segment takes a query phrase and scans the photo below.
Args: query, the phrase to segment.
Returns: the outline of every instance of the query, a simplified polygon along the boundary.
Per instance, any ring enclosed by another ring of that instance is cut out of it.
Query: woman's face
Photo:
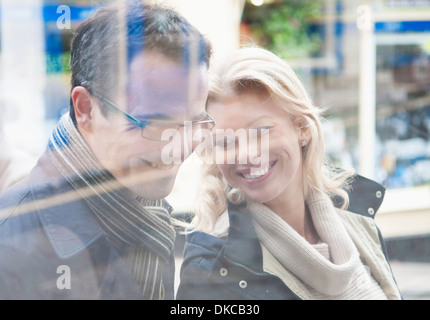
[[[264,93],[245,93],[226,101],[210,103],[208,107],[208,111],[216,122],[216,129],[214,133],[214,157],[216,157],[217,164],[230,186],[237,187],[243,191],[246,197],[253,201],[267,204],[272,201],[287,199],[303,193],[301,140],[306,139],[302,135],[298,125],[293,122],[284,110]],[[238,139],[243,135],[237,134],[235,143],[219,134],[226,130],[241,132],[246,131],[248,135],[248,145],[251,140],[249,138],[253,132],[258,134],[258,145],[249,145],[245,148]],[[252,148],[256,148],[261,162],[256,164],[255,157],[250,156]],[[227,156],[230,149],[234,149],[235,161],[232,161],[231,157]],[[248,154],[244,154],[247,150]]]

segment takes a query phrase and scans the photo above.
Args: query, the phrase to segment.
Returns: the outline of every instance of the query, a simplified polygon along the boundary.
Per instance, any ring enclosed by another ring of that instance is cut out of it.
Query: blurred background
[[[333,161],[343,168],[355,168],[358,173],[382,183],[387,189],[383,205],[375,219],[385,237],[394,272],[406,298],[430,299],[430,4],[429,0],[162,0],[181,12],[213,42],[214,60],[243,45],[254,44],[268,48],[289,62],[301,78],[315,103],[326,108],[324,125],[328,154]],[[0,191],[27,173],[45,148],[49,135],[60,116],[68,110],[70,87],[69,59],[71,39],[76,26],[99,6],[106,5],[111,1],[0,0]],[[198,160],[191,157],[183,165],[169,200],[175,208],[175,215],[191,214],[195,191],[198,186]]]

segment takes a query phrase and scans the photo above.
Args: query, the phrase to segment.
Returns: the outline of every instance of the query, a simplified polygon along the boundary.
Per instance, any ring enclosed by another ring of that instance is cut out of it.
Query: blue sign
[[[384,22],[375,22],[374,29],[375,33],[382,33],[391,32],[395,33],[418,32],[430,32],[430,21],[388,21]]]

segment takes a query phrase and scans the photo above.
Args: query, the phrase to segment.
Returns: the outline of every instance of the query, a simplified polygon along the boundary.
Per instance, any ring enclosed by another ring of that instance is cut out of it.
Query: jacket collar
[[[347,210],[354,213],[373,218],[379,209],[383,201],[385,194],[385,190],[386,190],[384,186],[374,181],[359,175],[356,175],[353,180],[350,188],[348,192],[350,201]]]
[[[90,209],[75,190],[71,186],[62,176],[49,158],[49,156],[46,152],[42,156],[37,165],[30,175],[30,190],[39,218],[41,224],[49,240],[57,255],[62,258],[67,258],[78,253],[89,245],[104,233],[103,231],[91,214]]]

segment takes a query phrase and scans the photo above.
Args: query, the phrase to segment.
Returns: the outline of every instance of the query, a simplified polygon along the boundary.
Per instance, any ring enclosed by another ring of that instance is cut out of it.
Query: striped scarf
[[[162,280],[162,269],[173,249],[175,233],[170,221],[170,212],[163,206],[164,200],[152,201],[146,201],[136,196],[129,190],[121,186],[108,170],[103,169],[71,120],[70,116],[66,113],[60,120],[49,141],[49,151],[55,165],[61,173],[86,202],[102,228],[129,265],[132,273],[141,289],[144,299],[164,299],[164,288]]]

